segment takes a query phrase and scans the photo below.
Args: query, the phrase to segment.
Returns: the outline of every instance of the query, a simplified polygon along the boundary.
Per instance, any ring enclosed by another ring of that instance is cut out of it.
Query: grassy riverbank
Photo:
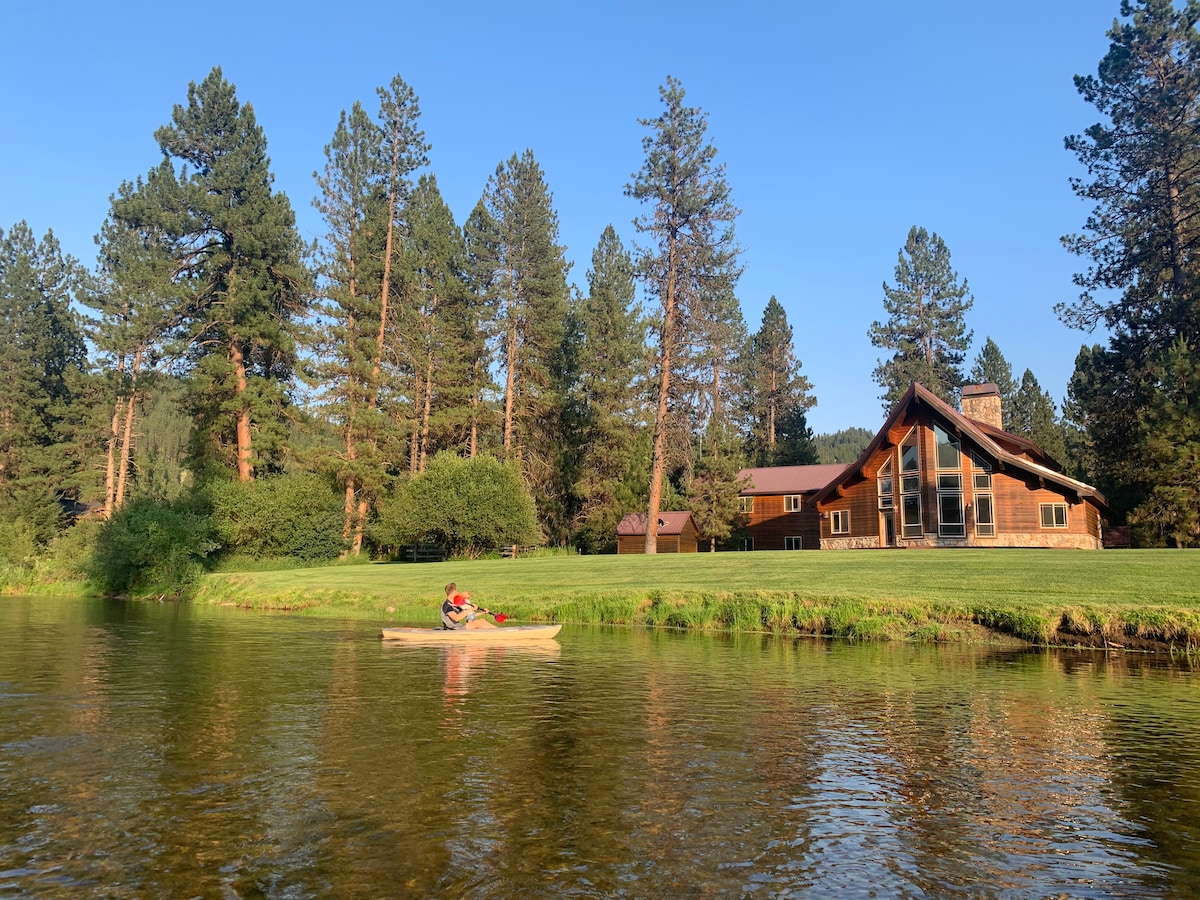
[[[558,556],[420,564],[382,564],[206,575],[196,601],[262,609],[287,609],[315,615],[371,617],[383,622],[434,623],[444,583],[453,579],[479,603],[523,621],[650,625],[827,635],[859,639],[984,640],[1000,635],[1040,644],[1173,648],[1194,654],[1200,646],[1200,551],[902,550],[842,552],[771,552],[644,556]]]

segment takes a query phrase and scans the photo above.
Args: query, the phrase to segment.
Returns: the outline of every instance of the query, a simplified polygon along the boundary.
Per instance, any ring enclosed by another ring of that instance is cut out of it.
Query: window
[[[784,498],[784,508],[785,512],[790,513],[801,511],[802,495],[786,495]]]
[[[743,513],[752,513],[754,509],[754,497],[750,496],[740,496],[740,511]]]
[[[905,494],[902,499],[902,537],[909,538],[920,538],[923,534],[923,529],[921,517],[920,494]]]
[[[961,468],[960,442],[947,433],[939,424],[934,424],[933,429],[935,438],[937,467],[940,470],[955,470]]]
[[[976,491],[990,491],[992,487],[991,474],[991,468],[981,459],[973,453],[972,458],[972,464],[974,469],[973,478],[973,486]]]
[[[802,536],[785,536],[785,550],[802,550]]]
[[[963,497],[961,492],[938,493],[939,527],[939,535],[947,537],[965,537],[965,523],[963,505]]]
[[[746,551],[754,551],[754,538],[750,536],[741,539],[741,550]]]
[[[1041,528],[1067,528],[1067,505],[1063,503],[1044,503],[1039,505],[1041,524]]]
[[[880,509],[891,509],[894,505],[894,497],[893,493],[894,487],[892,473],[892,461],[890,457],[879,470],[877,478],[878,492],[879,499],[878,504]]]
[[[954,491],[962,493],[962,478],[961,474],[955,473],[940,473],[938,476],[937,488],[939,492],[950,492]]]
[[[901,506],[902,538],[919,538],[923,536],[920,493],[920,479],[919,438],[918,431],[914,427],[900,444],[901,476]]]
[[[849,510],[836,510],[831,513],[831,532],[834,534],[850,534],[850,514]]]
[[[995,536],[995,528],[993,498],[991,494],[976,494],[974,498],[975,518],[975,529],[978,536]]]

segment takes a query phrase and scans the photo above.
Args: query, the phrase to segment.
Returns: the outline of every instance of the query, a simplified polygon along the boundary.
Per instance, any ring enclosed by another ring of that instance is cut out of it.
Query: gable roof
[[[690,521],[694,530],[698,530],[692,520],[692,513],[688,511],[659,512],[659,524],[658,535],[680,535]],[[618,525],[616,533],[620,536],[634,536],[646,534],[648,517],[646,513],[629,513],[624,516]]]
[[[989,456],[1001,468],[1011,467],[1030,473],[1070,494],[1090,499],[1103,509],[1108,509],[1108,501],[1101,492],[1089,485],[1071,478],[1051,466],[1055,464],[1029,440],[966,417],[929,390],[914,382],[896,404],[881,428],[857,460],[839,477],[827,485],[813,497],[813,503],[824,503],[842,487],[865,479],[863,469],[872,456],[884,445],[890,430],[903,419],[909,407],[914,404],[924,404],[946,421],[954,431],[967,435],[985,456]],[[1046,465],[1026,458],[1007,449],[1006,445],[1021,449],[1031,449],[1052,464]]]
[[[738,479],[749,477],[752,483],[739,493],[745,496],[781,494],[795,494],[818,491],[843,474],[850,464],[837,464],[805,465],[749,468],[741,470],[738,474]]]

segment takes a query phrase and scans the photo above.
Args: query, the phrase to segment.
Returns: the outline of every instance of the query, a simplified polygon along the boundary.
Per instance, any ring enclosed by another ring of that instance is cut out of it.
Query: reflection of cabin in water
[[[658,519],[657,553],[697,553],[700,536],[691,513],[687,511],[660,512]],[[629,513],[622,519],[617,528],[618,545],[617,554],[640,554],[645,552],[645,540],[648,518],[645,513]]]
[[[1060,466],[1029,439],[1003,430],[1000,391],[994,383],[963,387],[961,413],[922,386],[913,384],[894,407],[884,424],[859,459],[812,497],[819,518],[821,547],[831,549],[890,547],[1025,547],[1099,549],[1102,542],[1102,515],[1108,511],[1107,501],[1097,489],[1064,475]]]

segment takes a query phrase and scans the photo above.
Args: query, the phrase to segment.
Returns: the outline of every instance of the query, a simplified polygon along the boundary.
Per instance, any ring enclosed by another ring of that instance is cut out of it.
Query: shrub
[[[203,561],[219,546],[213,538],[208,505],[202,497],[188,493],[173,501],[135,500],[122,507],[100,530],[90,568],[91,581],[103,592],[112,595],[135,596],[183,593],[203,575]]]
[[[445,547],[454,555],[477,556],[503,546],[535,544],[539,540],[534,502],[516,470],[489,456],[465,459],[443,451],[432,459],[425,471],[413,477],[384,509],[374,533],[377,542],[388,547],[414,543],[433,543]]]
[[[290,473],[259,482],[223,482],[210,485],[209,492],[212,501],[214,533],[227,553],[252,559],[293,558],[307,563],[336,559],[344,549],[342,537],[344,502],[329,481],[317,475],[306,473]]]

